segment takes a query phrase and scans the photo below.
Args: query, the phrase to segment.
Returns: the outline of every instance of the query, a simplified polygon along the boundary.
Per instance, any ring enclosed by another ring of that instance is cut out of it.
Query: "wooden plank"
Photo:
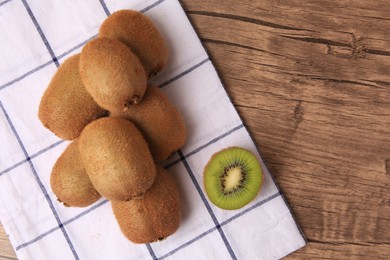
[[[17,260],[17,258],[4,256],[0,255],[0,260]]]
[[[369,2],[363,1],[242,1],[213,1],[195,0],[182,2],[213,60],[232,99],[262,152],[291,206],[309,241],[308,246],[291,255],[290,259],[366,259],[386,259],[390,252],[390,35],[387,31],[390,26],[390,6],[384,1]]]
[[[230,17],[234,19],[250,22],[263,26],[262,30],[271,31],[278,29],[284,30],[297,36],[310,36],[306,34],[310,34],[314,37],[306,39],[333,46],[346,47],[352,47],[353,43],[357,44],[361,40],[365,41],[365,50],[372,50],[379,55],[381,50],[383,55],[389,55],[388,44],[390,40],[388,36],[388,29],[390,18],[390,7],[387,0],[368,2],[363,0],[351,1],[337,1],[327,0],[303,1],[299,0],[289,1],[275,1],[271,0],[253,1],[248,0],[240,1],[239,6],[235,0],[229,0],[225,1],[221,0],[210,1],[198,0],[191,1],[184,1],[186,9],[189,13],[198,12],[203,12],[216,17],[221,16]]]
[[[9,240],[7,235],[4,230],[0,222],[0,260],[6,260],[17,259],[16,256],[15,252]]]
[[[331,260],[338,259],[368,259],[368,255],[371,259],[382,260],[386,260],[389,258],[390,246],[389,244],[381,244],[373,246],[369,245],[365,245],[351,244],[350,243],[344,244],[328,244],[313,242],[309,242],[309,244],[304,248],[288,256],[286,259],[308,260],[317,259],[327,259]]]

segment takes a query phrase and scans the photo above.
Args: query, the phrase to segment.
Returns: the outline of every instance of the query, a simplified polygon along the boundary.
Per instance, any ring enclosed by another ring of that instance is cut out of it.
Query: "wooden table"
[[[276,0],[182,0],[183,5],[206,47],[234,103],[261,150],[309,241],[306,247],[290,255],[287,259],[341,259],[345,258],[374,259],[384,259],[390,255],[390,2],[386,0],[369,1],[297,0],[282,1]],[[0,259],[13,259],[15,255],[4,233],[0,228]]]

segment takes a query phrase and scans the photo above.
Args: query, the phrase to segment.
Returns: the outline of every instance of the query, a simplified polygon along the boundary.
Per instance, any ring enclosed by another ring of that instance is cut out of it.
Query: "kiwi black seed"
[[[254,199],[260,190],[263,180],[263,173],[258,160],[251,152],[243,148],[237,147],[230,147],[214,154],[204,169],[204,184],[206,192],[211,202],[222,209],[234,210],[244,206]]]

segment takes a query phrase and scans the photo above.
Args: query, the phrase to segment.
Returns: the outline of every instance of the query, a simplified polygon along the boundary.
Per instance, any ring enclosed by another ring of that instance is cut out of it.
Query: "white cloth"
[[[53,0],[2,0],[0,4],[0,165],[0,219],[20,259],[231,259],[278,259],[304,246],[306,242],[282,196],[260,157],[254,144],[229,98],[206,52],[177,0],[134,0],[130,1],[100,0],[67,1]],[[153,20],[167,41],[170,51],[169,66],[152,81],[160,86],[182,113],[189,131],[188,140],[184,148],[165,165],[174,175],[180,187],[183,217],[179,230],[164,241],[145,245],[136,245],[128,241],[121,233],[112,213],[110,203],[103,199],[87,208],[65,208],[57,201],[50,188],[50,176],[51,168],[67,144],[43,127],[37,117],[39,103],[42,95],[58,65],[71,55],[79,52],[84,44],[97,34],[99,26],[109,13],[121,9],[132,9],[141,10]],[[217,151],[228,146],[241,146],[254,152],[261,162],[265,173],[264,186],[256,199],[242,209],[232,211],[222,210],[214,206],[205,195],[202,183],[202,171],[210,156]]]

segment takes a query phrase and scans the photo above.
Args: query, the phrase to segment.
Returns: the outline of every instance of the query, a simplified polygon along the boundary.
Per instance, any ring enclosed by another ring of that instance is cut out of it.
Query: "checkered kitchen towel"
[[[202,184],[202,170],[212,154],[221,149],[230,146],[240,146],[251,150],[261,159],[251,138],[226,93],[207,54],[177,0],[133,0],[129,1],[101,0],[66,1],[56,0],[2,0],[0,6],[0,219],[20,259],[235,259],[278,259],[304,246],[305,241],[272,177],[261,160],[265,175],[264,186],[258,198],[242,209],[233,211],[221,210],[210,203],[205,195]],[[187,144],[166,165],[178,181],[181,193],[183,217],[179,230],[165,241],[144,245],[135,245],[124,238],[114,218],[108,201],[103,198],[88,208],[66,208],[58,203],[50,188],[49,178],[52,166],[67,144],[45,129],[37,118],[38,107],[42,94],[59,65],[68,57],[80,51],[83,45],[96,35],[100,24],[110,13],[120,9],[134,9],[142,11],[154,21],[166,39],[170,48],[169,66],[152,81],[160,86],[183,114],[189,131]]]

